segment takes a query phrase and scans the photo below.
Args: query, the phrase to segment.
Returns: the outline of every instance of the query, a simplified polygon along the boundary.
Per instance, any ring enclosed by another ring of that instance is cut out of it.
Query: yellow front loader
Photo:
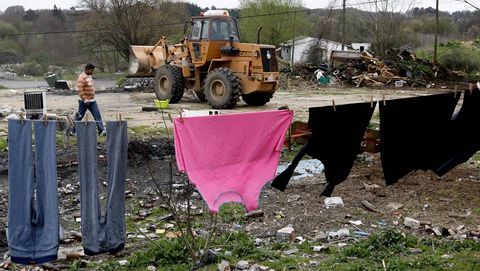
[[[192,32],[179,43],[172,46],[168,45],[166,37],[162,36],[155,46],[144,46],[132,45],[129,64],[129,76],[155,76],[154,88],[157,98],[161,100],[169,100],[172,104],[180,101],[186,88],[194,91],[199,99],[207,102],[214,108],[218,109],[234,107],[241,97],[249,105],[260,106],[269,102],[278,87],[279,74],[277,60],[274,46],[261,44],[241,43],[236,20],[223,10],[210,10],[199,16],[192,18]]]

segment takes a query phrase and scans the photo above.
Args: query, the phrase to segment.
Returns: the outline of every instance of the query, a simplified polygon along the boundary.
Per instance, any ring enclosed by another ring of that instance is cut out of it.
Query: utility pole
[[[433,64],[436,65],[437,65],[437,53],[438,37],[438,33],[439,15],[439,0],[436,0],[436,7],[435,30],[434,43],[434,47]]]
[[[345,40],[346,28],[345,23],[346,19],[346,0],[343,0],[343,4],[342,21],[342,50],[344,50],[345,44]]]
[[[295,31],[296,15],[296,9],[294,12],[293,24],[292,39],[293,43],[292,41],[291,59],[291,64],[293,67],[294,61],[295,44]]]

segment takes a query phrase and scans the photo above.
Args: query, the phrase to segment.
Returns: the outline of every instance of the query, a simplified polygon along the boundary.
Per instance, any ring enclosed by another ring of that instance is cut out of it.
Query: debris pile
[[[331,70],[331,75],[337,79],[340,83],[358,87],[362,86],[377,87],[388,85],[394,85],[399,88],[405,85],[412,87],[416,87],[421,86],[429,88],[437,82],[452,82],[459,81],[464,78],[461,73],[448,70],[440,66],[436,66],[431,62],[421,58],[417,58],[415,54],[405,50],[391,50],[384,58],[377,58],[367,52],[363,52],[360,57],[350,58],[344,58],[339,61],[334,61],[334,65]]]

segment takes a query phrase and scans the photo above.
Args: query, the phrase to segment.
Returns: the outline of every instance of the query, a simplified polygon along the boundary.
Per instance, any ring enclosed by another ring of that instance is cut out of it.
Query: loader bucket
[[[154,46],[140,46],[134,45],[130,47],[129,67],[128,72],[129,76],[153,76],[154,70],[155,69],[164,64],[164,57],[162,51],[163,48],[161,46],[157,46],[153,52],[150,52]]]

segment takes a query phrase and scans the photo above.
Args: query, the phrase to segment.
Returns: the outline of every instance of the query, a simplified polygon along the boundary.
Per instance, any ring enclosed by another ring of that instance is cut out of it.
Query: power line
[[[16,33],[8,34],[4,34],[4,36],[21,36],[38,35],[59,34],[74,34],[79,33],[100,32],[105,32],[114,31],[111,29],[85,29],[83,30],[74,30],[54,31],[36,32]],[[184,22],[174,22],[172,23],[166,23],[158,25],[142,25],[142,27],[157,27],[168,26],[184,24]]]
[[[82,30],[74,30],[52,31],[35,32],[15,33],[5,34],[2,36],[26,36],[41,35],[64,34],[76,34],[80,33],[103,32],[107,32],[114,31],[111,29],[86,29]],[[314,12],[329,9],[341,8],[343,6],[336,6],[327,8],[303,9],[299,9],[290,11],[277,12],[260,14],[244,16],[240,16],[236,19],[244,19],[270,16],[291,14],[305,12]],[[178,25],[182,25],[187,22],[183,21],[181,22],[174,22],[161,24],[151,25],[142,25],[142,27],[158,27]],[[384,2],[388,0],[379,0],[377,1],[369,1],[354,3],[345,6],[347,7],[358,6],[367,4],[371,4],[379,2]]]

